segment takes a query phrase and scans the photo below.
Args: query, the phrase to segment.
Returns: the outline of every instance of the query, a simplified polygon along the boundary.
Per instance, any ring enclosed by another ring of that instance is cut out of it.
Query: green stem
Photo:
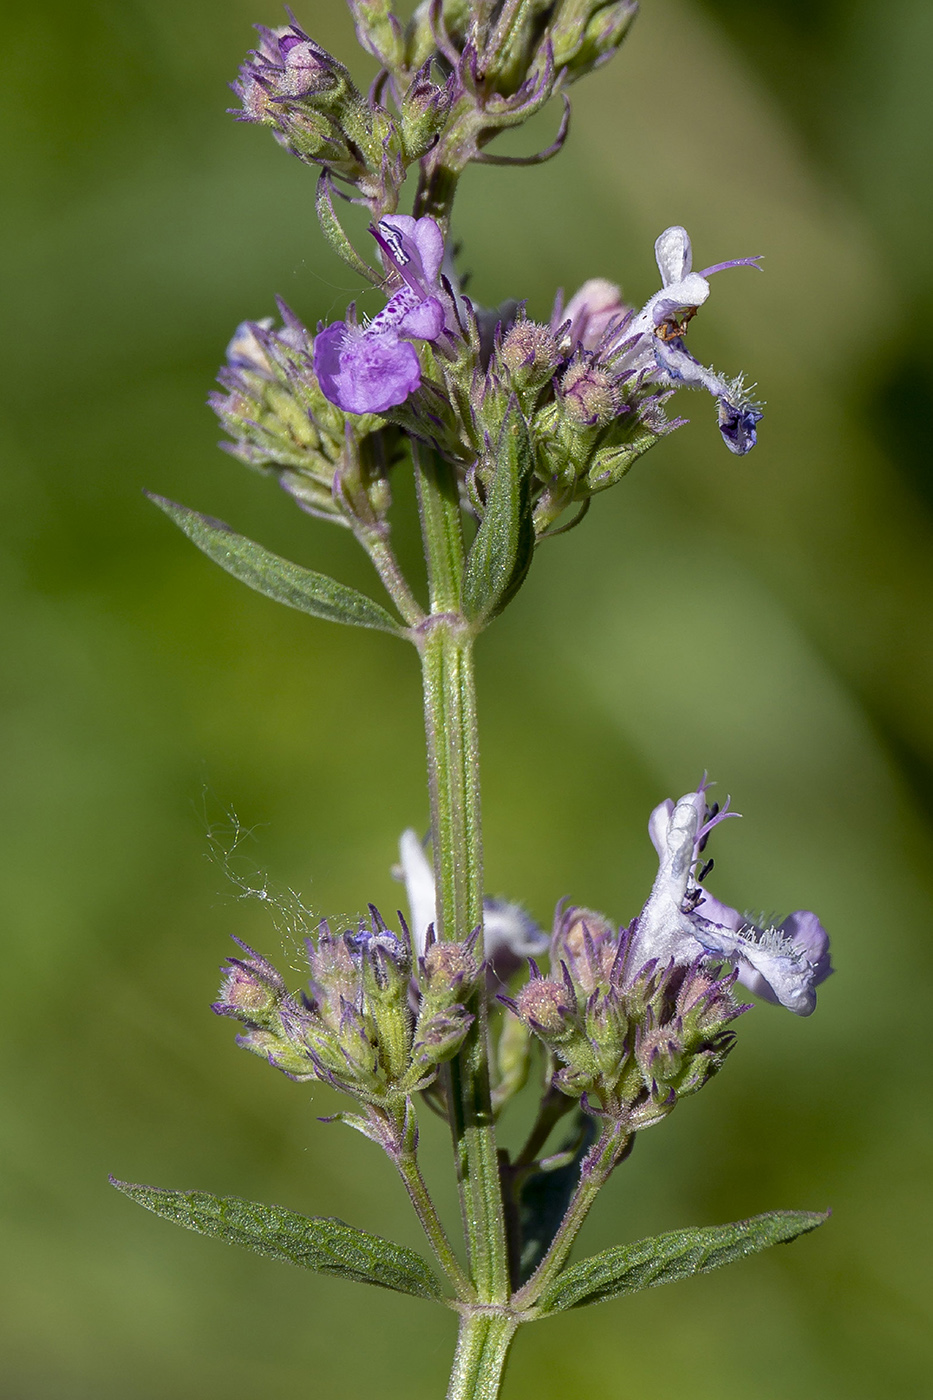
[[[528,1282],[513,1296],[512,1303],[516,1309],[529,1308],[562,1270],[575,1239],[598,1193],[619,1161],[631,1137],[631,1133],[624,1122],[616,1119],[606,1123],[600,1136],[581,1163],[579,1183],[565,1215],[546,1255]]]
[[[414,1152],[404,1152],[393,1159],[421,1224],[438,1260],[456,1291],[459,1298],[465,1301],[475,1299],[475,1292],[450,1244],[422,1175]]]
[[[412,438],[411,446],[422,534],[424,540],[432,613],[455,613],[459,607],[464,562],[464,549],[458,487],[454,473],[445,462],[428,447]]]
[[[439,939],[463,941],[481,924],[483,890],[478,745],[472,652],[473,630],[458,611],[464,556],[459,504],[453,474],[443,462],[416,446],[413,453],[433,613],[416,630],[422,661],[436,900],[436,932]],[[484,995],[475,997],[474,1019],[462,1048],[448,1070],[448,1109],[455,1147],[461,1203],[473,1284],[482,1303],[505,1303],[509,1294],[506,1240],[489,1078],[487,1009]]]
[[[516,1319],[506,1312],[490,1311],[464,1312],[461,1321],[455,1358],[447,1393],[447,1400],[493,1400],[498,1395],[509,1347],[518,1324]]]
[[[392,548],[378,530],[364,525],[354,524],[354,533],[366,551],[382,582],[407,626],[417,626],[425,617],[424,612],[411,590],[402,572]]]

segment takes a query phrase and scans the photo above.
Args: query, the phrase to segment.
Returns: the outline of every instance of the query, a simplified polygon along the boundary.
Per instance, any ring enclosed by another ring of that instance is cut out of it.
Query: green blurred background
[[[717,893],[743,907],[818,909],[833,936],[837,971],[808,1022],[764,1006],[747,1018],[726,1074],[645,1139],[598,1204],[583,1243],[595,1247],[678,1225],[719,1222],[774,1207],[834,1208],[820,1234],[705,1279],[567,1316],[518,1337],[506,1395],[770,1400],[929,1396],[931,878],[933,389],[932,9],[925,0],[749,0],[648,0],[622,55],[575,91],[575,124],[564,156],[540,170],[471,172],[456,221],[478,300],[523,296],[543,316],[556,288],[606,274],[638,301],[656,289],[651,242],[671,222],[690,227],[700,265],[762,251],[767,275],[723,275],[690,336],[695,354],[757,380],[769,407],[755,454],[736,460],[721,446],[710,401],[681,396],[691,422],[594,506],[585,528],[542,549],[524,592],[480,646],[488,887],[524,900],[542,921],[562,894],[630,918],[654,873],[644,825],[652,803],[690,788],[707,767],[746,817],[717,836]],[[398,1184],[370,1144],[315,1118],[335,1105],[234,1050],[232,1028],[208,1012],[231,931],[278,957],[284,941],[263,905],[243,901],[207,851],[242,823],[237,872],[296,888],[316,911],[338,915],[398,900],[388,870],[402,826],[427,823],[415,657],[391,638],[330,627],[268,604],[210,566],[140,496],[146,486],[218,515],[285,554],[369,588],[368,566],[342,532],[301,516],[279,491],[216,451],[217,425],[203,403],[232,327],[286,297],[310,324],[339,312],[356,289],[315,229],[312,174],[223,111],[254,20],[280,22],[268,0],[53,0],[5,9],[0,105],[4,115],[2,518],[4,1029],[0,1187],[5,1245],[0,1326],[3,1400],[211,1400],[231,1392],[429,1398],[444,1391],[454,1319],[429,1305],[302,1274],[168,1227],[111,1192],[105,1176],[234,1193],[344,1218],[421,1247]],[[337,0],[297,8],[315,38],[349,58],[352,32]],[[447,1208],[453,1201],[443,1133],[426,1128],[428,1164]]]

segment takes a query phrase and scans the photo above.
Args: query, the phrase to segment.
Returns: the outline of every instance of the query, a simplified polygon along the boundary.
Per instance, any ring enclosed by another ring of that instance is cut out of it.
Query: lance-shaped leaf
[[[332,178],[328,170],[324,169],[319,177],[316,196],[316,211],[322,230],[336,252],[350,267],[370,282],[378,285],[383,279],[360,256],[352,246],[338,218],[334,207],[332,194],[333,188]]]
[[[282,1207],[194,1191],[174,1191],[122,1182],[110,1177],[112,1184],[128,1197],[163,1218],[204,1235],[214,1236],[267,1257],[285,1261],[310,1270],[379,1286],[423,1298],[444,1301],[440,1282],[425,1261],[415,1251],[357,1229],[335,1218],[310,1218]]]
[[[529,484],[533,463],[533,453],[526,424],[517,402],[513,397],[499,434],[495,455],[495,469],[483,519],[467,558],[462,591],[462,604],[465,615],[473,621],[485,622],[502,610],[521,586],[529,568],[534,548],[534,531],[529,495]]]
[[[543,1314],[602,1301],[708,1272],[779,1243],[786,1243],[824,1223],[829,1213],[774,1211],[743,1221],[714,1227],[679,1230],[602,1252],[566,1269],[542,1294],[536,1306]]]
[[[403,630],[383,608],[358,591],[321,574],[284,559],[236,532],[223,522],[172,502],[155,494],[147,493],[152,501],[170,517],[197,547],[228,572],[255,590],[280,603],[322,619],[400,634]]]

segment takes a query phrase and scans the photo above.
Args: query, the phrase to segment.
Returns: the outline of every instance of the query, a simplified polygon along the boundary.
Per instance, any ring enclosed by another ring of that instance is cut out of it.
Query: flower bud
[[[288,993],[285,984],[275,968],[265,959],[239,940],[235,940],[247,954],[247,958],[230,958],[217,1001],[211,1006],[216,1014],[228,1016],[267,1030],[279,1030],[281,1026],[279,1006]]]
[[[606,425],[616,416],[621,406],[621,397],[616,379],[612,372],[592,359],[581,355],[571,362],[559,383],[558,390],[564,415],[573,425],[582,428],[597,428]]]
[[[551,378],[561,359],[557,344],[549,328],[523,317],[516,321],[505,333],[499,351],[499,358],[509,371],[514,388],[519,392],[539,389]]]
[[[238,1035],[236,1039],[237,1045],[265,1059],[289,1078],[298,1082],[305,1082],[319,1077],[309,1055],[290,1041],[265,1030],[253,1029]]]
[[[616,0],[616,3],[596,7],[587,25],[581,42],[567,67],[574,80],[612,56],[622,43],[638,11],[636,0]]]
[[[460,1005],[453,1005],[444,1012],[438,1013],[425,1019],[419,1018],[412,1050],[412,1061],[423,1069],[432,1069],[452,1058],[459,1050],[474,1019],[473,1015]]]
[[[450,111],[454,89],[451,83],[436,84],[431,79],[430,74],[433,59],[429,59],[414,76],[400,103],[400,131],[406,162],[411,163],[422,158],[434,145],[444,128]]]
[[[367,101],[356,88],[347,69],[306,35],[295,23],[274,30],[259,25],[260,46],[250,53],[232,87],[242,104],[234,114],[238,119],[270,126],[279,144],[302,161],[323,165],[334,175],[357,185],[366,201],[384,208],[404,178],[399,133],[389,113],[375,101]]]
[[[405,38],[401,25],[392,10],[390,0],[348,0],[358,39],[362,47],[374,56],[388,71],[395,71],[405,64]]]
[[[474,939],[463,943],[453,942],[435,942],[427,951],[422,961],[422,965],[427,993],[432,999],[445,999],[461,992],[461,988],[470,986],[477,981],[479,971],[471,945]]]
[[[564,987],[558,983],[542,978],[533,978],[519,992],[516,998],[516,1013],[548,1043],[561,1043],[576,1034],[572,1019],[576,1010]]]
[[[551,943],[550,956],[552,971],[556,972],[562,965],[566,967],[575,986],[583,997],[589,997],[598,986],[608,987],[613,967],[619,955],[621,940],[619,931],[605,915],[578,906],[558,907]]]

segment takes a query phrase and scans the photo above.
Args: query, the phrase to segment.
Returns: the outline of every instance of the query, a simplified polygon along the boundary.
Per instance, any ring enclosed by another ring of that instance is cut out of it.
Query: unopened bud
[[[348,0],[349,5],[354,21],[357,36],[361,46],[378,59],[382,66],[392,72],[402,67],[405,59],[405,38],[403,30],[391,7],[391,0]]]
[[[564,416],[579,428],[594,428],[604,426],[616,416],[620,407],[620,394],[614,377],[608,369],[582,356],[573,361],[560,380],[559,390]]]
[[[519,990],[516,1000],[517,1012],[524,1021],[547,1040],[564,1040],[575,1033],[570,1019],[574,1011],[565,988],[556,982],[536,977]]]
[[[286,984],[272,965],[246,945],[240,943],[247,957],[230,959],[218,997],[212,1008],[218,1014],[232,1017],[245,1023],[271,1030],[280,1030],[279,1004],[287,995]]]
[[[582,995],[589,997],[598,985],[606,986],[619,951],[620,941],[619,931],[606,916],[598,912],[577,906],[572,906],[559,912],[552,938],[550,955],[552,972],[558,970],[562,964],[566,966],[575,985]]]
[[[412,1061],[425,1068],[436,1066],[452,1058],[460,1048],[474,1018],[463,1006],[452,1006],[444,1012],[432,1016],[423,1021],[419,1019],[412,1051]]]
[[[436,942],[428,950],[423,960],[425,980],[432,997],[447,990],[458,991],[465,984],[470,984],[477,978],[478,968],[475,957],[466,944],[454,942]]]
[[[541,388],[551,377],[561,358],[556,341],[548,327],[527,319],[520,319],[511,326],[503,338],[499,357],[509,370],[514,385],[517,390]]]
[[[431,59],[416,73],[403,97],[400,106],[400,119],[401,135],[407,162],[414,162],[426,154],[436,142],[446,123],[453,97],[453,86],[447,83],[438,85],[430,79]]]

